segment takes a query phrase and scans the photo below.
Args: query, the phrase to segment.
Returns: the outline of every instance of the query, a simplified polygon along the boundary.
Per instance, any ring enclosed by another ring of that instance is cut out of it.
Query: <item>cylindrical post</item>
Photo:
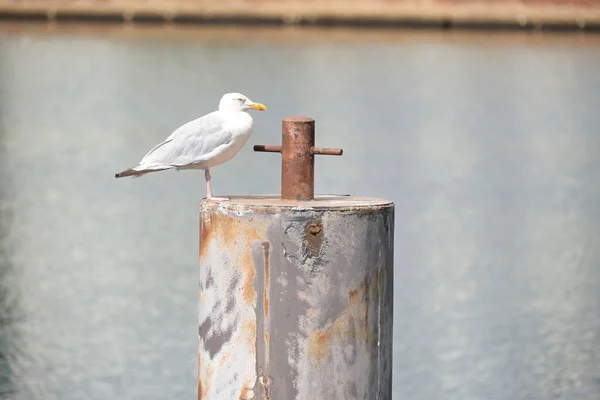
[[[394,207],[391,202],[377,199],[340,196],[318,197],[311,203],[274,198],[234,198],[228,202],[204,201],[201,205],[199,323],[199,369],[198,398],[204,400],[242,399],[281,400],[342,400],[350,399],[391,400],[392,382],[393,270]]]
[[[315,121],[307,117],[293,117],[282,120],[282,191],[281,195],[283,199],[306,200],[311,200],[314,196],[314,155],[311,150],[314,146],[315,142]]]

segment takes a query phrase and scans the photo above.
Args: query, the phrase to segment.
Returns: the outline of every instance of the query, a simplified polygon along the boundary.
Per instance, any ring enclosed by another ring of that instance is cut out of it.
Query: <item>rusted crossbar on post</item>
[[[308,117],[292,117],[282,120],[282,145],[254,145],[254,151],[261,152],[276,152],[282,154],[281,199],[306,201],[314,199],[314,155],[331,155],[342,156],[343,149],[321,148],[315,148],[315,121]]]

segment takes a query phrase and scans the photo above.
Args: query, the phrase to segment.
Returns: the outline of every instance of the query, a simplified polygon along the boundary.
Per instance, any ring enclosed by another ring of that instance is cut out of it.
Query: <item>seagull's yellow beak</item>
[[[252,109],[253,109],[261,111],[266,111],[267,109],[268,108],[264,105],[260,103],[252,103],[248,106]]]

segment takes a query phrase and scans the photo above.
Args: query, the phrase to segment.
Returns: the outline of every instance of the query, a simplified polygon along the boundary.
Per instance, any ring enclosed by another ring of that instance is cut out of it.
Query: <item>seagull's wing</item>
[[[146,154],[139,164],[142,166],[154,166],[158,165],[183,166],[198,163],[204,161],[209,154],[219,147],[228,145],[231,141],[233,137],[232,133],[227,128],[227,124],[220,112],[214,112],[187,123],[176,130],[163,142],[157,145]]]

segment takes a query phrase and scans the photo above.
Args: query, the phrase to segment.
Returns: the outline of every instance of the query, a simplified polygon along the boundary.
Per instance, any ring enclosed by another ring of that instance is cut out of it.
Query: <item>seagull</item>
[[[136,178],[149,173],[166,170],[204,169],[205,173],[207,200],[226,201],[230,198],[212,196],[210,183],[211,179],[210,168],[226,162],[233,158],[243,147],[252,133],[253,125],[253,118],[246,112],[251,109],[262,111],[266,111],[266,106],[252,101],[244,95],[239,93],[227,93],[221,98],[218,110],[191,121],[178,128],[164,141],[153,147],[142,159],[138,165],[115,174],[115,178],[130,177]]]

